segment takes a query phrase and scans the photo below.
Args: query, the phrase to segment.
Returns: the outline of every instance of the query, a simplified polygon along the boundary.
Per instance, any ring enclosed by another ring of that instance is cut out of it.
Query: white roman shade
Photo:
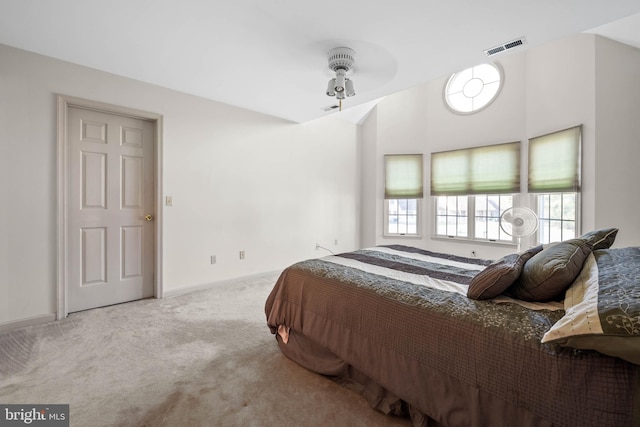
[[[385,199],[414,199],[423,198],[424,179],[423,178],[423,154],[404,154],[402,155],[385,155]]]
[[[530,139],[529,146],[528,192],[533,193],[572,192],[579,192],[581,184],[581,125],[572,128]]]
[[[459,150],[431,153],[431,196],[459,195],[520,193],[520,141],[508,143]]]

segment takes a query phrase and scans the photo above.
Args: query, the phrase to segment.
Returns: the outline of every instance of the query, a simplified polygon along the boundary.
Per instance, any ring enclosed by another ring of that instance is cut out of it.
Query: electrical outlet
[[[245,259],[245,251],[243,250],[239,252],[239,258],[242,259],[240,260]]]
[[[210,259],[210,263],[212,264],[216,264],[216,257],[215,255],[211,255]]]

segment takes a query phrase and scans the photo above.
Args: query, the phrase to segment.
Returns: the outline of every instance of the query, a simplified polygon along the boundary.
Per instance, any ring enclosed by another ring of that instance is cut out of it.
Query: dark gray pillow
[[[514,298],[526,301],[544,302],[561,298],[566,290],[573,282],[580,272],[584,263],[592,248],[590,239],[577,238],[558,243],[538,253],[526,262],[518,280],[509,288],[507,293]]]
[[[542,250],[542,246],[537,246],[519,254],[510,254],[492,263],[474,277],[470,283],[467,295],[470,298],[480,300],[494,298],[502,293],[517,280],[521,273],[523,267],[528,260]]]
[[[608,228],[592,231],[584,234],[579,238],[590,240],[591,245],[593,250],[603,249],[607,249],[611,247],[614,242],[618,232],[618,228]]]

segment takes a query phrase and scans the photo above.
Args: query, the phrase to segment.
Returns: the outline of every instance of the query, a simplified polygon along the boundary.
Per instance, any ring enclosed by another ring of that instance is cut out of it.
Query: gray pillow
[[[614,242],[618,232],[618,228],[608,228],[592,231],[584,234],[579,238],[590,240],[591,245],[593,250],[603,249],[607,249],[611,247]]]
[[[584,263],[592,248],[590,239],[577,238],[558,243],[538,253],[526,262],[519,278],[508,290],[508,294],[514,298],[526,301],[544,302],[561,298],[566,290],[573,282],[580,272]]]
[[[523,267],[529,259],[542,250],[542,246],[537,246],[519,254],[510,254],[492,263],[474,277],[470,283],[467,294],[468,298],[480,300],[494,298],[501,294],[519,278]]]

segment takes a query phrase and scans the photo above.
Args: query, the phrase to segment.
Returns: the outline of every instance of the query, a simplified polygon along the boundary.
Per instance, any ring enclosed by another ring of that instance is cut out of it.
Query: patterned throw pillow
[[[567,291],[564,302],[565,314],[543,337],[542,343],[550,342],[579,349],[595,350],[640,365],[640,285],[640,247],[596,250],[588,257],[579,276]]]
[[[526,262],[536,254],[542,250],[542,246],[537,246],[526,251],[520,254],[510,254],[492,263],[474,277],[471,282],[468,289],[467,296],[473,299],[482,300],[494,298],[502,293],[518,279]]]

